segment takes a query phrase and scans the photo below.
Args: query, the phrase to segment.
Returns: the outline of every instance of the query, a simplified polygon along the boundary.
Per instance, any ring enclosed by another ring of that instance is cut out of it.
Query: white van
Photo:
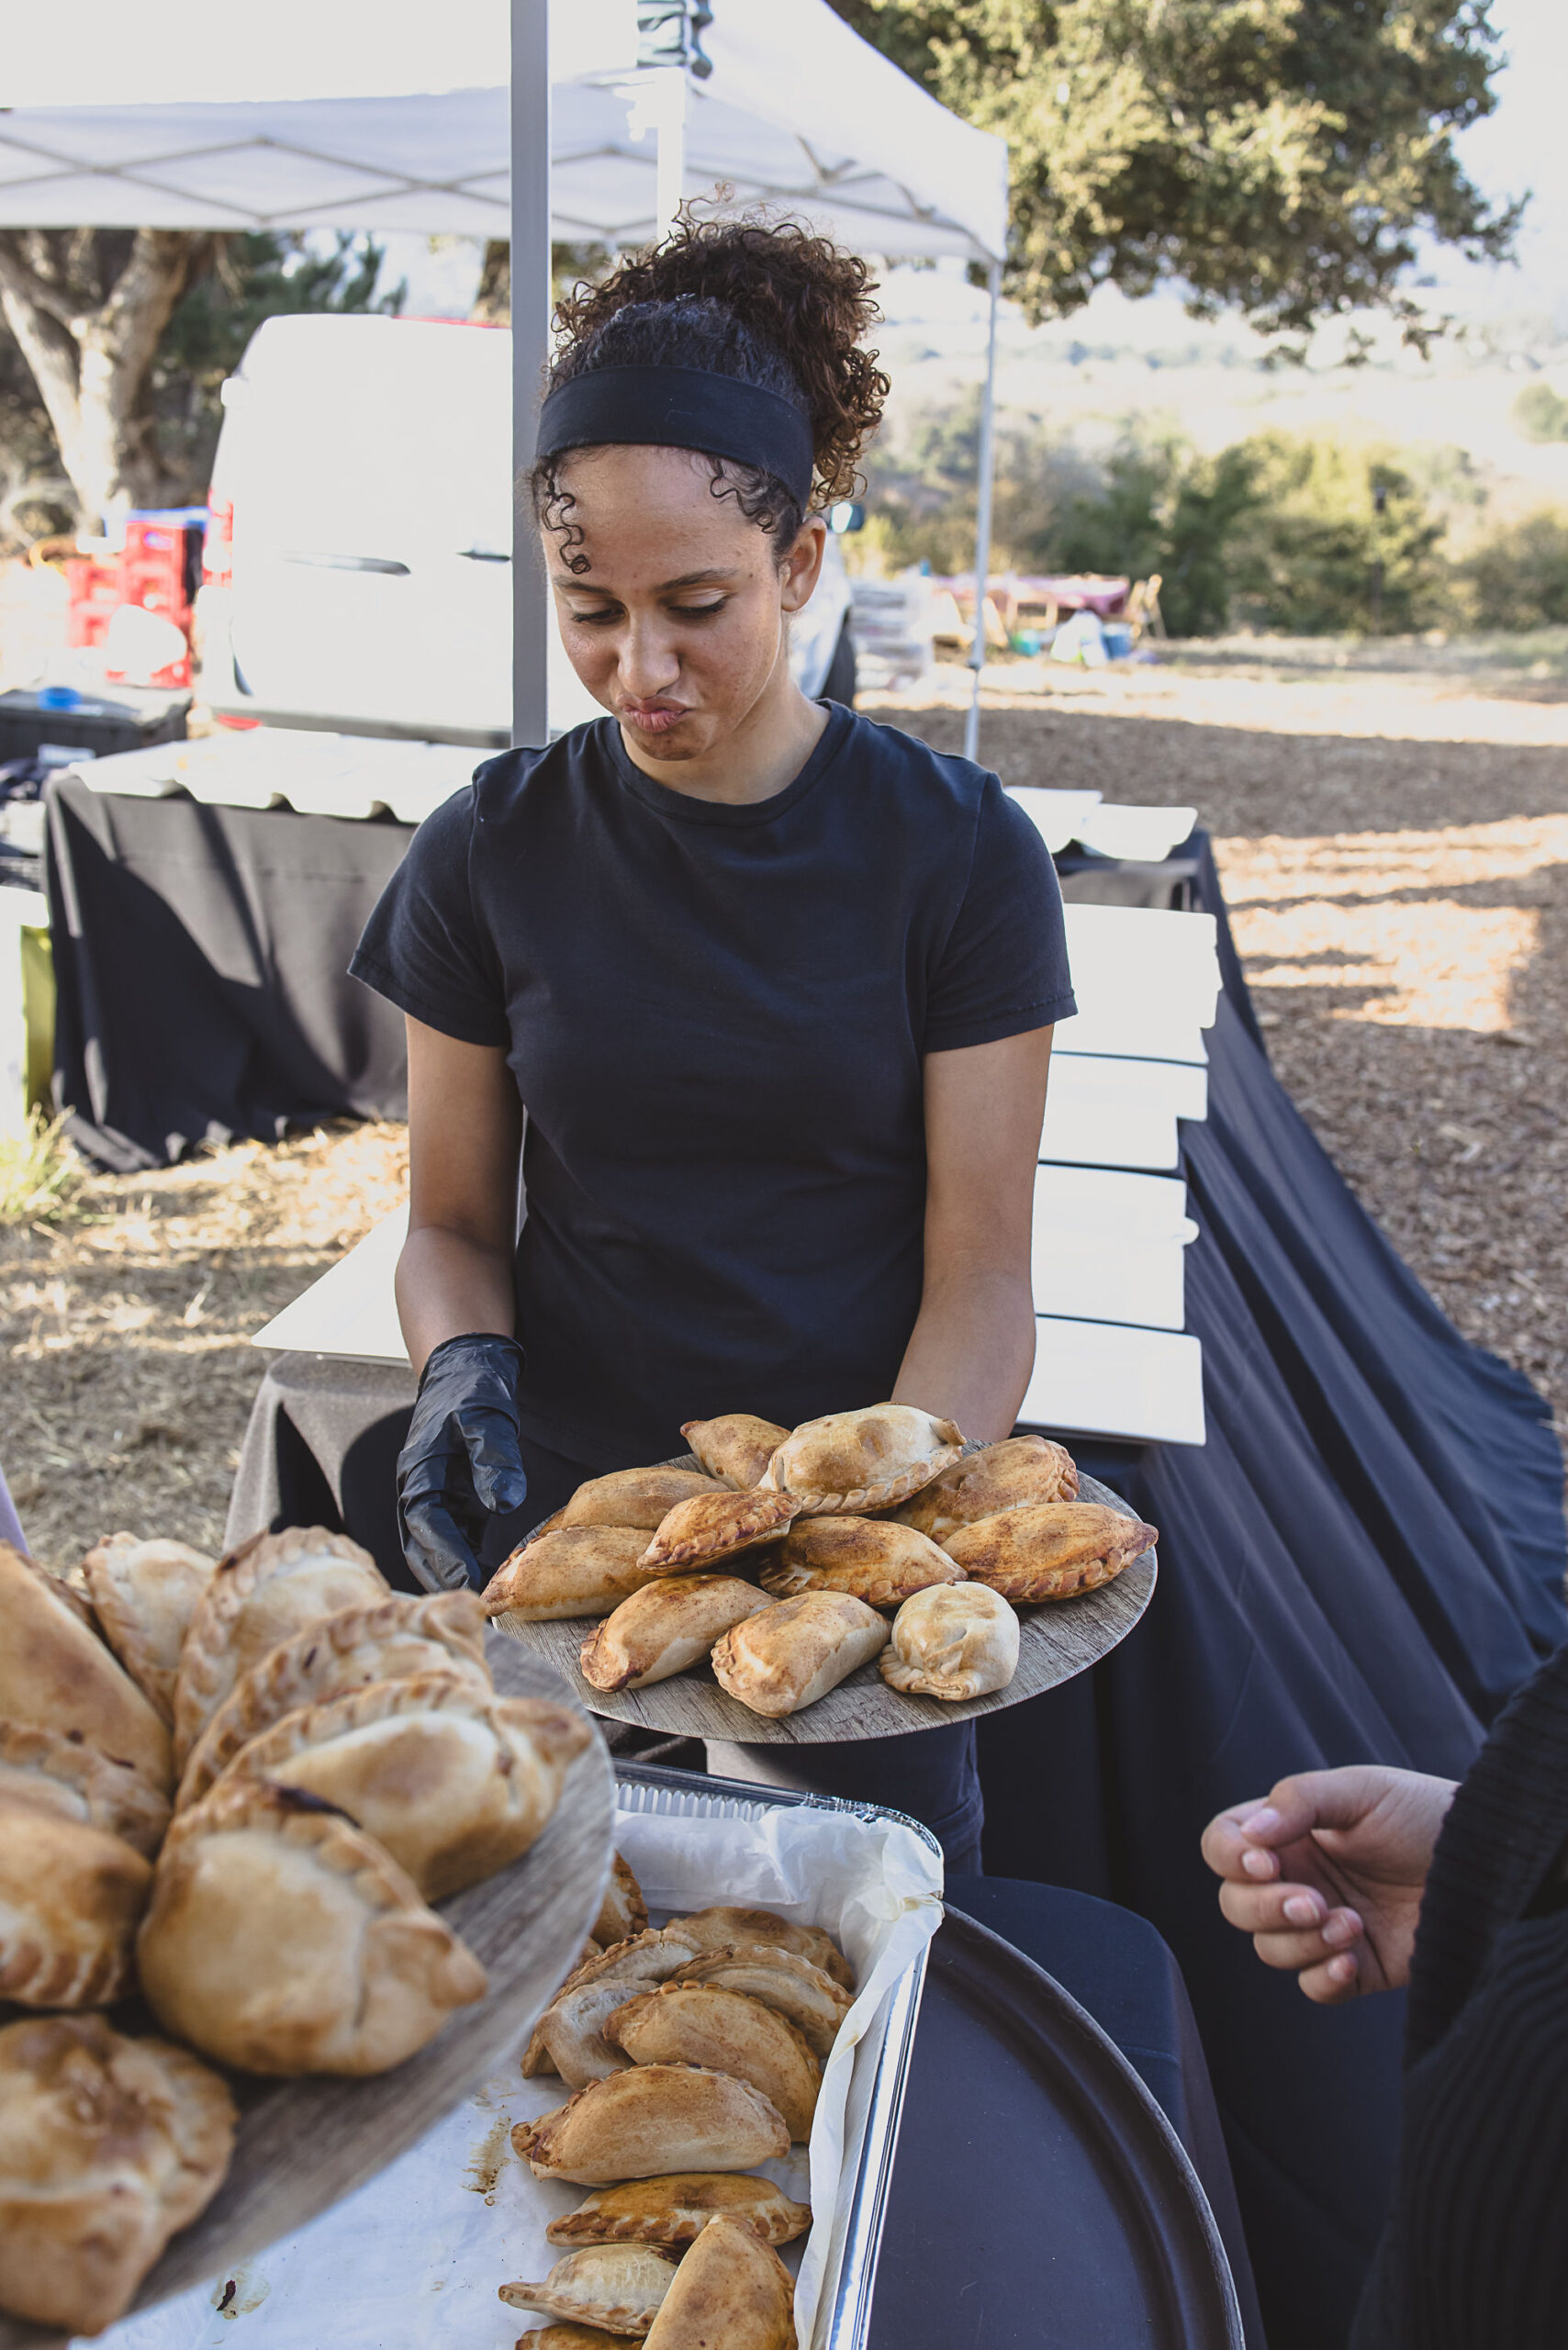
[[[200,696],[216,711],[282,725],[500,748],[510,739],[511,646],[510,333],[483,326],[319,315],[270,319],[260,327],[223,391],[225,414],[213,471],[204,579],[196,609]],[[791,632],[791,669],[807,693],[853,701],[848,583],[836,541],[830,534],[823,578]],[[554,626],[550,632],[549,723],[553,733],[603,713],[574,677]]]

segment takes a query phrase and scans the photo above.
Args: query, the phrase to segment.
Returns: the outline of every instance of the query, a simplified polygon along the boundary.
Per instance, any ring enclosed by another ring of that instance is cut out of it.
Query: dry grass
[[[1111,799],[1195,805],[1211,830],[1276,1066],[1350,1181],[1462,1329],[1529,1373],[1568,1427],[1568,1145],[1560,1116],[1568,1086],[1568,710],[1562,686],[1504,667],[1408,661],[1394,671],[1247,650],[1098,677],[1018,663],[992,674],[981,751],[1008,780],[1101,787]],[[399,1200],[405,1173],[400,1128],[331,1129],[272,1148],[247,1144],[147,1178],[92,1178],[56,1224],[30,1220],[0,1231],[0,1452],[35,1547],[61,1564],[120,1524],[215,1545],[261,1361],[248,1336]],[[967,680],[950,673],[915,707],[904,697],[880,713],[950,749],[959,745]]]

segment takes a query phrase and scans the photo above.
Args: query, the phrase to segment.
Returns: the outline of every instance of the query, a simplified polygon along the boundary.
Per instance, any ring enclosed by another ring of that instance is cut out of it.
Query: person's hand
[[[1203,1856],[1222,1881],[1218,1900],[1226,1919],[1249,1934],[1264,1964],[1298,1975],[1302,1990],[1316,2002],[1329,2004],[1406,1983],[1420,1901],[1437,1839],[1456,1783],[1391,1767],[1364,1765],[1297,1774],[1279,1782],[1266,1796],[1234,1806],[1211,1821],[1203,1837]]]
[[[486,1578],[476,1556],[487,1517],[520,1509],[529,1491],[521,1460],[515,1391],[524,1355],[515,1340],[491,1332],[450,1337],[433,1349],[421,1375],[409,1435],[398,1460],[397,1476],[399,1527],[405,1556],[418,1582],[427,1590],[481,1588]]]

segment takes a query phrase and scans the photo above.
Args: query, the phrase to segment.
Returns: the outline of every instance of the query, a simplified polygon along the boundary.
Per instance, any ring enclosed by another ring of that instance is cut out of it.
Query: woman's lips
[[[622,703],[619,714],[623,722],[643,732],[660,733],[666,733],[690,712],[684,706],[666,702]]]

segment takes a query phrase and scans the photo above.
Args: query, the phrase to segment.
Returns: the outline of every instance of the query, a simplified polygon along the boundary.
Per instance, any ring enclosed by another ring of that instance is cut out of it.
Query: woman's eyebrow
[[[711,567],[687,574],[662,583],[658,592],[665,592],[699,586],[731,581],[740,576],[734,568]]]

